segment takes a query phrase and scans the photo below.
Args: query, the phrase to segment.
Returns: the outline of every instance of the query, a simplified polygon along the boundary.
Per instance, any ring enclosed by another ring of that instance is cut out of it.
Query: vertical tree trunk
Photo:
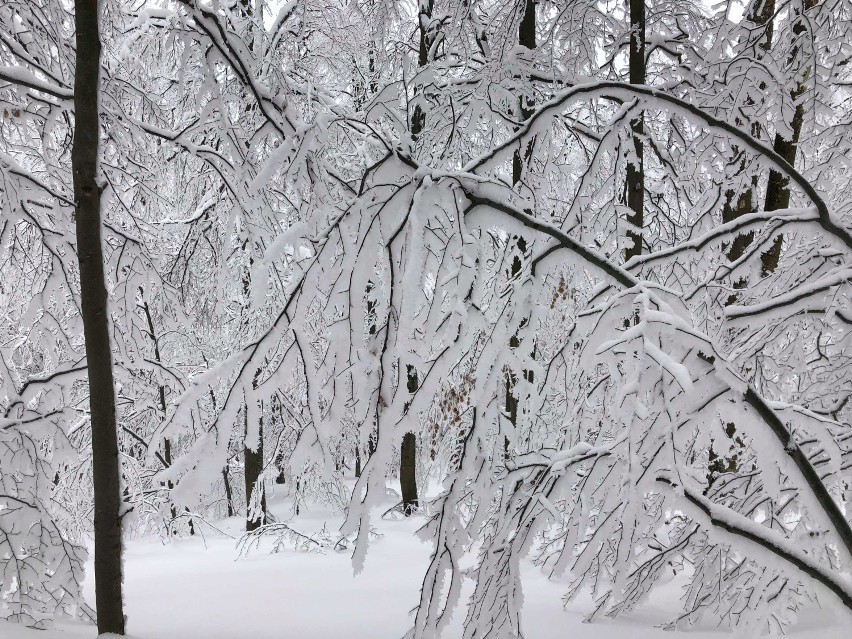
[[[627,164],[626,177],[626,203],[631,212],[626,218],[631,227],[626,231],[629,242],[625,252],[625,261],[642,254],[642,230],[644,223],[644,151],[641,139],[644,132],[643,118],[641,115],[631,121],[631,128],[635,159]],[[629,5],[631,29],[629,53],[629,80],[631,84],[642,85],[646,84],[646,66],[645,49],[646,33],[645,0],[629,0]]]
[[[264,435],[263,430],[262,405],[259,417],[257,442],[249,442],[248,437],[249,427],[248,404],[250,400],[246,397],[244,408],[244,438],[243,445],[245,496],[246,504],[246,531],[250,532],[258,528],[265,523],[266,507],[266,498],[264,488],[260,480],[264,462],[263,439]],[[256,490],[264,491],[260,496],[261,512],[252,517],[251,508],[251,501]],[[250,299],[251,293],[251,283],[250,272],[246,272],[242,282],[245,299]],[[243,328],[244,332],[248,332],[249,315],[249,306],[248,301],[244,308]],[[257,389],[258,380],[261,370],[257,368],[253,382],[253,388]],[[250,269],[253,264],[253,259],[250,255],[248,265]],[[248,240],[243,243],[243,250],[247,248]]]
[[[760,0],[753,7],[746,20],[757,28],[764,28],[764,37],[757,47],[757,64],[771,50],[773,35],[773,25],[772,20],[775,10],[775,0]],[[723,207],[722,220],[726,223],[734,220],[741,216],[755,211],[756,194],[758,186],[758,175],[751,175],[750,186],[745,190],[738,194],[731,190],[726,192],[726,200]],[[735,238],[727,252],[728,261],[734,262],[742,257],[754,238],[754,232],[747,232],[739,235]],[[748,283],[745,279],[741,279],[733,284],[734,288],[745,288]],[[752,123],[752,135],[756,137],[760,135],[759,125]],[[735,303],[738,295],[732,294],[725,303],[729,305]],[[746,167],[743,159],[740,169],[744,171]],[[737,119],[738,126],[744,124]],[[749,98],[747,104],[754,104]],[[777,248],[780,252],[780,241]],[[777,254],[774,261],[777,263]]]
[[[149,334],[154,347],[154,358],[157,363],[162,363],[159,347],[159,341],[154,327],[153,320],[147,300],[144,297],[144,290],[141,286],[139,290],[143,303],[142,307],[146,318]],[[164,448],[163,455],[166,469],[172,465],[171,442],[169,438],[164,438],[163,444]],[[158,393],[161,412],[164,420],[167,412],[167,406],[164,386],[158,384]],[[195,535],[193,519],[190,515],[188,522],[189,524],[190,535]],[[173,522],[177,517],[177,510],[173,503],[170,508],[171,515]],[[175,486],[170,480],[165,483],[170,491]],[[188,507],[184,511],[189,512]]]
[[[245,438],[243,448],[246,509],[246,531],[250,532],[258,528],[265,523],[266,515],[266,497],[264,487],[260,480],[264,462],[262,405],[258,428],[258,439],[255,447]],[[239,0],[239,13],[247,19],[246,30],[242,37],[247,44],[249,51],[253,51],[255,47],[255,26],[254,22],[256,11],[261,5],[252,0]],[[254,518],[251,514],[251,500],[256,490],[261,490],[260,502],[261,510]],[[249,270],[243,280],[243,292],[247,300],[251,298],[251,278]],[[254,262],[246,239],[243,245],[243,250],[249,250],[248,267],[250,269]],[[246,303],[243,329],[247,332],[248,322],[248,308],[250,304]],[[245,433],[248,434],[248,398],[245,407]],[[260,368],[255,373],[253,385],[257,389],[257,378],[260,374]]]
[[[518,29],[518,44],[532,51],[537,47],[536,34],[536,9],[535,0],[525,0],[524,9]],[[513,427],[517,425],[519,402],[515,390],[518,380],[515,372],[507,368],[505,374],[505,413]],[[517,187],[521,181],[523,176],[524,166],[531,158],[534,143],[531,139],[522,153],[520,148],[513,153],[513,167],[512,184]],[[515,255],[510,266],[509,277],[513,278],[519,274],[523,266],[522,261],[527,249],[526,237],[520,236],[513,237],[519,255]],[[533,113],[533,103],[527,98],[522,96],[519,100],[519,109],[520,121],[526,121]],[[508,459],[510,452],[510,442],[508,437],[504,435],[504,457]],[[520,341],[516,334],[510,338],[509,347],[514,349],[520,346]],[[532,378],[532,371],[524,371],[524,376],[529,382]]]
[[[227,514],[229,518],[235,515],[233,504],[233,496],[229,474],[229,461],[226,462],[222,470],[223,481],[226,499]],[[217,405],[215,395],[211,387],[209,394],[212,407],[215,412]]]
[[[246,531],[250,532],[258,528],[265,523],[266,505],[266,496],[261,481],[261,476],[263,468],[263,426],[262,418],[258,428],[258,440],[254,449],[248,440],[244,447],[244,468],[246,503]],[[261,512],[252,517],[250,504],[256,490],[264,491],[260,496],[261,504]],[[248,411],[246,406],[245,415],[245,423],[246,433],[248,430]]]
[[[365,292],[366,312],[368,327],[368,335],[375,336],[378,328],[377,307],[378,301],[371,298],[371,293],[375,290],[375,286],[372,280],[368,280]],[[375,452],[377,444],[376,440],[379,431],[374,426],[367,440],[365,453],[366,455],[364,462],[368,461]],[[355,441],[356,461],[356,476],[360,477],[363,466],[361,462],[361,452],[360,433]]]
[[[226,464],[222,470],[223,481],[226,498],[227,516],[232,517],[234,516],[233,499],[229,476],[228,465]]]
[[[532,51],[536,48],[536,13],[534,0],[525,0],[524,9],[518,29],[518,44]],[[517,185],[522,179],[524,163],[528,161],[532,152],[533,144],[531,139],[523,153],[518,148],[513,155],[513,185]],[[520,121],[525,121],[532,115],[533,106],[529,98],[523,97],[519,99],[519,109]]]
[[[790,124],[791,136],[788,140],[776,132],[773,144],[774,150],[792,166],[795,166],[797,151],[805,114],[804,104],[800,100],[807,90],[805,83],[810,71],[803,72],[794,66],[799,55],[799,47],[795,46],[790,54],[791,71],[800,78],[790,95],[796,104],[792,121]],[[790,200],[789,177],[771,168],[769,175],[764,210],[772,211],[789,207]],[[777,268],[784,236],[778,235],[769,249],[761,256],[764,275],[770,273]],[[806,30],[801,11],[798,6],[793,6],[794,22],[792,29],[794,38],[800,37]],[[803,11],[806,12],[818,4],[819,0],[803,0]]]
[[[75,0],[76,51],[75,104],[75,127],[72,152],[72,164],[77,244],[81,285],[81,308],[86,349],[91,413],[95,548],[94,564],[98,633],[125,634],[122,585],[121,488],[114,386],[101,231],[101,193],[98,183],[99,149],[99,78],[101,49],[98,0]]]
[[[406,517],[411,515],[419,506],[416,479],[416,436],[411,432],[407,432],[403,437],[401,447],[400,478],[401,491],[402,495],[403,512]]]
[[[416,478],[416,455],[417,443],[415,433],[409,431],[404,434],[401,444],[400,455],[400,481],[403,512],[406,516],[410,516],[419,506]],[[410,394],[416,393],[419,387],[419,379],[417,371],[413,366],[407,365],[406,371],[407,377],[407,389]],[[405,410],[406,414],[410,404],[406,404]]]
[[[429,62],[429,50],[431,46],[431,40],[429,30],[429,25],[432,19],[433,5],[433,0],[420,0],[419,4],[418,13],[419,49],[418,50],[418,68],[424,68]],[[425,126],[426,114],[418,103],[415,105],[411,118],[410,129],[412,141],[416,141]]]
[[[400,451],[400,466],[399,470],[403,512],[406,516],[410,516],[419,505],[416,478],[416,456],[417,444],[415,432],[408,431],[403,436]],[[432,18],[433,0],[420,0],[418,14],[419,47],[418,52],[418,67],[422,68],[428,65],[431,42],[429,27]],[[416,104],[411,117],[410,128],[412,141],[416,141],[425,127],[426,115],[418,103]],[[407,391],[412,394],[416,392],[419,386],[417,371],[409,364],[406,369],[407,377]],[[404,408],[407,412],[408,405]]]

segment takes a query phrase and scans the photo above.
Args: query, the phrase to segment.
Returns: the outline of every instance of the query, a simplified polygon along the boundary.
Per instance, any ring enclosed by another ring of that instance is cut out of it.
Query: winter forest
[[[780,634],[825,639],[852,633],[852,0],[0,0],[0,624],[3,639],[83,639],[107,633],[149,639],[493,639],[743,637]]]

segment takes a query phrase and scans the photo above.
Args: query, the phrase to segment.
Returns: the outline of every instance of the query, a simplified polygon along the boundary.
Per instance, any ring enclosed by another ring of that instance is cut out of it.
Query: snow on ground
[[[155,538],[129,542],[125,557],[126,572],[125,595],[129,634],[138,639],[398,639],[407,631],[413,618],[408,615],[418,601],[419,589],[430,551],[429,544],[420,542],[413,534],[423,519],[382,521],[375,526],[382,536],[372,543],[363,573],[354,577],[348,553],[312,553],[287,550],[272,555],[270,542],[239,560],[233,539],[205,527],[205,538],[182,539],[166,544]],[[654,626],[672,617],[678,592],[674,584],[651,597],[651,601],[631,616],[587,624],[581,620],[591,609],[591,599],[574,602],[564,611],[561,602],[564,586],[547,580],[541,572],[530,566],[525,570],[523,619],[526,639],[620,639],[628,635],[632,639],[723,639],[733,634],[716,630],[666,632]],[[791,635],[800,639],[849,639],[851,620],[837,609],[809,612]],[[92,639],[97,635],[93,626],[63,621],[50,631],[37,631],[0,621],[0,639]],[[316,511],[300,516],[293,525],[303,531],[335,530],[341,519],[327,512]],[[217,524],[221,531],[238,537],[242,520],[237,517]],[[457,611],[445,639],[459,638],[463,611]],[[93,583],[86,583],[88,601],[94,601]]]

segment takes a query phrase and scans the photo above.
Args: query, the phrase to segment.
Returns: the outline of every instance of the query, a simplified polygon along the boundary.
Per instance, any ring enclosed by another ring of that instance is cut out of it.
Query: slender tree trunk
[[[264,489],[262,485],[261,478],[263,467],[263,424],[262,419],[258,427],[258,440],[254,449],[247,440],[244,449],[244,468],[246,503],[246,531],[250,532],[258,528],[265,523],[266,505],[266,498]],[[261,512],[252,517],[250,504],[256,490],[264,491],[260,496],[261,506]],[[245,416],[245,423],[246,433],[248,430],[248,411],[246,407]]]
[[[642,138],[644,131],[644,122],[641,114],[630,122],[635,159],[627,164],[626,175],[626,203],[631,212],[626,218],[631,227],[627,232],[629,242],[625,252],[625,261],[642,254],[642,231],[644,224],[644,152]],[[646,33],[645,0],[629,0],[631,29],[629,53],[629,80],[631,84],[642,85],[646,84],[646,64],[645,49]]]
[[[258,528],[265,523],[266,509],[266,497],[264,487],[261,481],[264,459],[263,441],[264,435],[263,429],[262,406],[260,411],[257,442],[249,442],[247,435],[249,430],[248,415],[248,404],[250,400],[246,398],[244,413],[244,430],[245,434],[243,448],[246,509],[246,531],[250,532]],[[251,511],[251,501],[256,490],[263,491],[260,497],[261,512],[252,517]],[[243,280],[244,295],[249,299],[251,292],[251,281],[248,273]],[[245,315],[243,330],[248,331],[248,307],[244,311]],[[257,379],[261,372],[259,368],[255,373],[253,388],[257,388]],[[249,268],[253,263],[253,259],[249,257]],[[247,242],[243,246],[244,250]]]
[[[431,44],[431,40],[429,30],[429,25],[432,19],[433,5],[433,0],[420,0],[418,12],[418,28],[419,34],[418,65],[421,69],[427,65],[429,61],[429,51]],[[411,117],[410,130],[412,140],[416,141],[425,126],[426,115],[420,105],[416,103]]]
[[[415,433],[408,431],[403,436],[400,451],[400,466],[399,470],[403,512],[406,516],[410,516],[419,506],[416,478],[416,460],[417,442]],[[429,26],[432,18],[433,0],[420,0],[418,15],[419,45],[418,54],[418,68],[424,68],[429,62],[429,49],[431,45]],[[416,103],[411,117],[410,128],[412,141],[417,141],[425,126],[426,116],[420,105]],[[412,394],[418,390],[419,382],[416,369],[408,364],[406,371],[408,392]],[[408,404],[404,409],[408,411]]]
[[[234,515],[233,500],[232,489],[230,483],[228,467],[226,463],[222,470],[222,473],[226,498],[227,516],[232,518]]]
[[[416,478],[416,451],[417,445],[416,436],[411,432],[407,432],[403,437],[401,447],[400,480],[403,508],[403,512],[406,517],[414,513],[419,506]]]
[[[356,478],[360,478],[362,470],[361,466],[362,464],[361,456],[360,451],[360,444],[356,444],[355,451],[355,465],[354,472]]]
[[[101,232],[101,193],[98,183],[99,149],[99,80],[101,49],[98,0],[75,0],[76,45],[75,110],[75,127],[72,154],[72,162],[77,244],[81,285],[81,308],[86,349],[91,413],[95,548],[94,563],[98,633],[125,634],[122,585],[121,486],[112,359],[109,335],[109,320]]]
[[[811,72],[801,73],[794,67],[790,70],[799,76],[800,80],[792,91],[791,96],[796,106],[790,126],[792,135],[788,140],[776,132],[773,144],[774,150],[792,166],[795,166],[798,146],[805,115],[805,105],[800,101],[807,89],[805,82]],[[790,200],[789,177],[771,168],[769,175],[764,210],[772,211],[789,207]],[[764,275],[773,272],[779,264],[783,235],[778,235],[771,246],[762,256],[762,264]],[[798,6],[793,6],[794,20],[792,31],[794,38],[799,37],[807,30]],[[803,8],[806,12],[818,4],[819,0],[803,0]],[[795,63],[799,54],[799,47],[795,46],[790,56],[791,63]]]
[[[518,44],[532,51],[536,48],[536,8],[534,0],[525,0],[524,9],[518,29]],[[513,185],[517,185],[522,180],[524,164],[529,161],[533,146],[533,142],[531,139],[523,153],[518,148],[513,155]],[[526,97],[521,97],[519,101],[519,109],[520,121],[525,121],[532,115],[533,109],[532,102]]]
[[[378,328],[377,321],[377,301],[371,298],[371,294],[376,287],[371,279],[367,284],[365,292],[366,300],[366,313],[368,325],[368,335],[375,336]],[[368,438],[365,452],[366,456],[365,462],[369,460],[375,452],[377,444],[376,440],[378,432],[376,427],[374,427]],[[360,434],[356,439],[355,447],[356,449],[356,476],[360,477],[363,466],[361,462],[361,455]]]
[[[536,9],[535,0],[525,0],[524,9],[518,29],[518,44],[532,51],[536,48]],[[518,382],[517,374],[507,367],[505,374],[505,412],[513,427],[517,425],[519,404],[515,388]],[[513,172],[512,176],[513,186],[518,187],[523,177],[524,167],[531,159],[534,143],[531,138],[524,150],[518,149],[513,153]],[[527,242],[525,236],[517,236],[513,238],[517,252],[510,265],[509,275],[511,279],[519,274],[523,266],[522,261],[527,249]],[[521,97],[519,103],[520,122],[526,120],[533,114],[533,103],[526,97]],[[510,442],[508,437],[504,435],[504,457],[508,459],[510,452]],[[516,334],[510,338],[509,347],[514,349],[520,346],[520,341]],[[531,371],[523,371],[524,378],[531,382],[532,376]]]
[[[400,453],[400,482],[403,510],[404,516],[409,516],[419,507],[418,492],[416,478],[416,460],[417,442],[415,432],[406,432],[402,438]],[[419,378],[416,370],[412,365],[407,365],[407,389],[410,394],[416,393],[419,387]],[[405,408],[406,414],[410,404],[406,404]]]
[[[266,497],[264,487],[260,480],[263,468],[264,455],[263,446],[263,420],[261,415],[258,427],[258,440],[254,449],[246,439],[243,447],[246,508],[246,531],[250,532],[258,528],[265,523],[266,515]],[[239,0],[239,11],[248,21],[246,32],[243,37],[250,52],[255,49],[255,26],[253,22],[256,12],[261,6],[253,0]],[[261,512],[255,517],[251,517],[251,500],[256,490],[263,491],[260,497]],[[251,285],[250,272],[247,273],[243,281],[243,289],[246,300],[251,298]],[[248,400],[246,400],[245,413],[245,433],[248,434]],[[248,320],[248,303],[244,311],[246,315],[243,328],[247,332]],[[261,372],[257,369],[253,386],[257,389],[257,378]],[[254,261],[249,250],[249,270]],[[243,250],[247,250],[248,240],[243,243]]]
[[[235,513],[233,505],[233,494],[230,482],[229,471],[229,461],[226,461],[225,465],[222,470],[223,481],[226,498],[227,513],[228,517],[232,517]],[[209,389],[209,395],[211,400],[211,404],[214,411],[216,410],[217,406],[215,395],[212,389]]]
[[[148,303],[144,296],[144,291],[141,286],[139,290],[143,303],[143,309],[147,323],[150,337],[154,347],[154,358],[156,362],[162,363],[159,347],[159,342]],[[167,468],[172,465],[171,441],[165,437],[163,443],[164,448],[163,455],[163,459]],[[158,384],[158,392],[161,412],[164,419],[167,412],[167,406],[164,386]],[[173,503],[170,508],[171,515],[173,522],[177,517],[177,510]],[[189,517],[189,528],[191,536],[195,534],[192,517]],[[173,489],[173,483],[170,479],[166,484],[169,490]],[[184,509],[188,513],[189,509]]]
[[[762,0],[754,6],[746,21],[764,30],[764,38],[756,45],[757,63],[771,50],[774,30],[772,20],[775,10],[775,0]],[[726,192],[726,199],[722,213],[722,219],[724,223],[732,221],[743,215],[754,212],[758,185],[758,175],[751,175],[750,186],[738,194],[732,190]],[[728,260],[733,262],[742,257],[754,239],[754,232],[748,232],[737,236],[728,249],[727,254]],[[733,287],[739,289],[744,288],[749,284],[744,278],[734,283]],[[752,123],[752,135],[756,137],[761,136],[759,126]],[[726,302],[726,306],[735,303],[738,295],[732,294]],[[740,166],[741,171],[747,170],[744,159]],[[754,104],[749,98],[747,104]],[[739,119],[736,124],[742,125]],[[777,263],[777,254],[774,261]]]

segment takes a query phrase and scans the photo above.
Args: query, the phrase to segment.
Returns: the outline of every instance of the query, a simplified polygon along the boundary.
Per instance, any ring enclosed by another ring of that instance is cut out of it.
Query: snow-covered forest
[[[852,0],[1,0],[0,19],[0,637],[57,639],[129,634],[140,638],[511,639],[590,638],[788,634],[826,639],[852,630]]]

